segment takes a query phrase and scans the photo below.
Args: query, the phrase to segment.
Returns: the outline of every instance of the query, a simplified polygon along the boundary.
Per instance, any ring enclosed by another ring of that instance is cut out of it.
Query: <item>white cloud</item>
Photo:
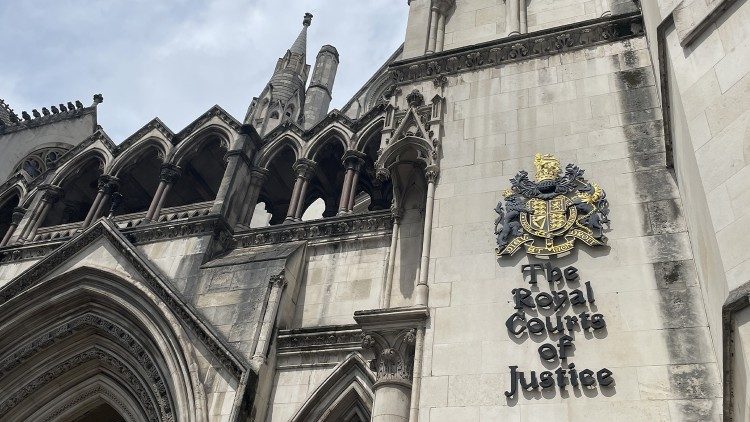
[[[402,41],[408,10],[405,0],[279,0],[275,1],[239,0],[186,0],[154,1],[144,0],[93,2],[81,0],[63,0],[40,5],[35,2],[0,2],[0,39],[13,41],[5,44],[0,70],[0,96],[19,112],[77,99],[89,104],[94,93],[102,93],[106,101],[99,107],[99,122],[116,142],[120,142],[156,115],[177,132],[214,104],[219,104],[241,120],[252,97],[259,94],[270,77],[276,61],[293,42],[301,28],[302,15],[308,10],[315,15],[308,36],[308,62],[312,65],[320,45],[333,44],[339,51],[341,60],[334,90],[332,107],[342,107]]]

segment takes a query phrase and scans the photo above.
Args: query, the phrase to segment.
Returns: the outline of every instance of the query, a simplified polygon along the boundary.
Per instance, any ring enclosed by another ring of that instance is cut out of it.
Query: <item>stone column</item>
[[[270,291],[267,306],[263,318],[259,334],[258,339],[252,359],[253,364],[257,369],[266,363],[267,350],[271,340],[271,336],[273,332],[273,328],[277,316],[282,293],[287,284],[284,271],[278,274],[270,277]]]
[[[92,204],[82,225],[81,229],[87,228],[91,223],[102,215],[102,211],[111,194],[118,189],[118,179],[108,175],[102,175],[98,181],[98,191],[95,199]]]
[[[402,216],[402,210],[394,203],[391,209],[393,220],[392,236],[388,255],[388,264],[381,302],[381,308],[385,309],[390,308],[391,295],[397,252],[399,234],[400,224],[400,220]]]
[[[508,25],[508,36],[520,34],[520,0],[505,0],[507,5]]]
[[[11,223],[6,232],[3,238],[0,242],[0,247],[6,246],[9,242],[15,230],[20,223],[26,211],[26,209],[22,207],[15,207],[12,213]]]
[[[158,221],[159,214],[169,191],[181,174],[181,168],[175,165],[166,163],[161,165],[160,178],[160,182],[146,215],[143,222]]]
[[[343,163],[347,171],[342,189],[339,208],[339,213],[351,212],[353,208],[359,179],[359,174],[364,164],[364,154],[357,151],[349,150],[343,156]]]
[[[260,193],[265,182],[268,178],[269,172],[267,169],[258,167],[251,170],[250,175],[250,180],[247,194],[245,200],[245,207],[243,211],[243,217],[241,220],[243,224],[250,225],[251,221],[258,199]]]
[[[52,206],[64,196],[63,190],[59,187],[51,185],[44,186],[40,204],[37,208],[34,215],[29,223],[29,229],[25,235],[23,236],[24,240],[33,240],[34,237],[39,227],[43,222]]]
[[[311,160],[302,158],[297,160],[293,166],[296,176],[295,184],[287,213],[285,223],[294,222],[299,220],[304,209],[304,196],[307,190],[309,179],[313,176],[315,169],[315,162]]]
[[[426,54],[431,54],[435,52],[436,44],[436,39],[439,10],[437,5],[433,4],[431,7],[430,24],[428,38],[428,45],[426,50]]]
[[[415,305],[420,306],[427,306],[428,300],[428,289],[427,281],[429,269],[432,225],[434,202],[435,184],[437,180],[439,171],[436,165],[426,167],[425,176],[428,183],[426,204],[424,222],[422,250],[419,274],[419,280],[415,290]]]
[[[370,369],[375,372],[376,380],[374,387],[375,397],[371,417],[372,422],[405,422],[409,421],[415,346],[418,329],[422,327],[429,314],[427,308],[396,308],[388,310],[356,311],[354,317],[363,332],[362,348],[374,358],[370,362]]]

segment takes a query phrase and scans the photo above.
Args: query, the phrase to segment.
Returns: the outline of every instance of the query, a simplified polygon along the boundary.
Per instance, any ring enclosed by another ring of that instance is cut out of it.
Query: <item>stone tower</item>
[[[245,124],[251,124],[255,127],[259,134],[264,135],[286,121],[293,121],[301,124],[303,119],[302,107],[305,102],[305,88],[310,67],[306,62],[307,30],[311,23],[313,15],[306,12],[303,21],[303,27],[299,35],[284,56],[278,60],[273,75],[259,97],[253,99],[245,119]]]
[[[339,62],[339,57],[337,49],[330,45],[324,45],[318,53],[311,81],[306,93],[304,112],[304,127],[307,129],[313,126],[320,121],[326,116],[332,97],[332,90]]]

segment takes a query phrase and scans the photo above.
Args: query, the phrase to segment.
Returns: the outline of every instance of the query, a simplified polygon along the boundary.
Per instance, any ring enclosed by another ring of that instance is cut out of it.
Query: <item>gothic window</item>
[[[35,178],[53,166],[67,151],[65,148],[55,147],[50,147],[37,150],[26,156],[15,168],[14,173],[23,170],[33,178]]]
[[[271,119],[279,119],[279,112],[277,111],[273,111],[270,116]]]

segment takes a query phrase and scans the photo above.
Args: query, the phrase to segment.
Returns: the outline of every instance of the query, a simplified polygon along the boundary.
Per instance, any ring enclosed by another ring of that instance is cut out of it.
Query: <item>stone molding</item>
[[[341,237],[371,235],[385,235],[391,233],[393,221],[390,210],[361,214],[350,214],[317,220],[279,225],[256,229],[236,234],[234,239],[238,247],[250,247],[307,240],[314,241],[332,240]]]
[[[109,403],[115,403],[120,414],[127,422],[133,422],[137,420],[135,417],[119,397],[114,394],[108,389],[100,385],[99,385],[86,389],[77,394],[72,398],[66,401],[65,404],[44,415],[44,418],[39,422],[49,422],[57,420],[63,414],[78,405],[79,403],[84,402],[90,398],[98,396],[106,396],[111,402]]]
[[[360,328],[353,324],[350,325],[329,326],[284,330],[280,330],[277,337],[277,350],[279,354],[290,354],[308,352],[351,351],[361,349],[362,333]]]
[[[170,412],[166,413],[164,408],[157,410],[157,406],[153,401],[147,387],[141,383],[139,378],[127,365],[112,354],[98,347],[93,347],[59,363],[15,392],[0,404],[0,416],[7,414],[12,409],[37,391],[66,373],[79,367],[91,361],[96,360],[122,376],[122,380],[127,381],[128,386],[133,390],[147,414],[149,421],[174,421],[174,416],[168,406]]]
[[[352,237],[365,237],[389,235],[392,231],[393,217],[390,209],[360,214],[350,214],[323,219],[254,229],[235,234],[231,233],[226,223],[222,218],[210,214],[210,205],[164,212],[159,222],[140,226],[144,213],[139,213],[133,218],[122,216],[115,217],[114,222],[131,243],[142,244],[187,237],[215,235],[224,248],[260,246],[306,240],[314,242],[322,242]],[[32,243],[8,246],[0,249],[0,264],[43,258],[58,248],[73,237],[81,226],[80,222],[40,229]]]
[[[172,140],[173,144],[175,144],[190,135],[213,118],[218,117],[223,122],[236,131],[239,132],[242,125],[240,122],[218,105],[215,105],[206,112],[176,134],[174,136]]]
[[[503,64],[575,50],[643,35],[643,19],[639,11],[626,14],[600,18],[531,33],[513,36],[493,41],[396,62],[390,65],[390,70],[393,80],[400,85],[437,78],[443,76],[498,66]]]
[[[723,346],[722,355],[723,375],[722,379],[723,401],[723,420],[727,422],[732,422],[735,420],[734,415],[734,406],[735,394],[733,386],[735,378],[735,368],[734,361],[736,358],[734,349],[735,345],[736,323],[736,314],[742,311],[750,306],[750,282],[747,282],[742,285],[729,292],[725,301],[722,307],[722,328]]]
[[[144,347],[126,330],[120,326],[96,314],[87,313],[48,330],[30,342],[16,349],[9,355],[0,360],[0,379],[37,354],[60,341],[71,337],[77,333],[88,328],[98,329],[125,349],[140,363],[141,367],[148,376],[149,385],[158,401],[161,414],[169,420],[174,420],[173,405],[168,402],[169,397],[165,381],[153,360]],[[23,394],[32,394],[39,388],[43,386],[33,382],[22,388],[26,390]],[[149,397],[149,392],[137,390],[138,398]],[[0,405],[0,415],[3,415],[2,404]],[[140,385],[136,386],[143,390],[145,386]],[[47,373],[55,373],[54,369]]]
[[[168,141],[172,141],[174,134],[159,118],[155,118],[131,135],[118,145],[116,149],[117,152],[123,151],[130,147],[133,144],[155,129]]]
[[[417,329],[423,327],[430,314],[426,307],[402,307],[395,308],[359,311],[355,312],[354,319],[362,330],[362,348],[370,351],[374,357],[370,362],[370,367],[376,374],[377,380],[376,387],[381,384],[394,383],[411,387]]]
[[[0,289],[0,307],[42,281],[45,276],[97,239],[104,238],[110,241],[122,255],[138,272],[152,291],[197,337],[224,368],[239,380],[247,373],[249,366],[242,359],[221,342],[220,338],[180,297],[165,281],[160,278],[159,273],[130,246],[128,242],[112,223],[105,219],[101,219],[81,234],[75,237],[16,277]]]

